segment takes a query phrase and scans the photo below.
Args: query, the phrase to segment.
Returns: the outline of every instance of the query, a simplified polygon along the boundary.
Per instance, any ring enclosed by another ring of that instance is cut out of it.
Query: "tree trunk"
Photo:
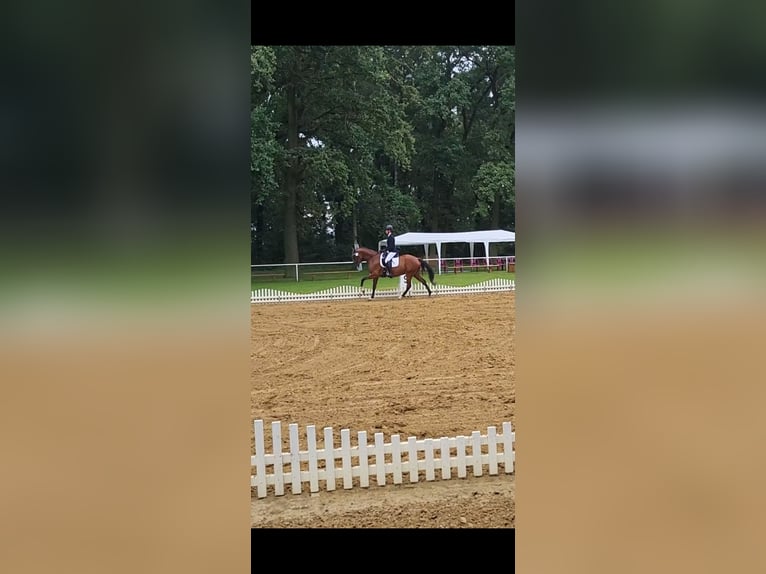
[[[439,232],[439,213],[440,207],[439,202],[438,175],[435,167],[433,169],[433,176],[432,183],[433,181],[432,199],[430,217],[430,225],[431,229],[428,231],[435,232]]]
[[[501,195],[499,191],[495,192],[493,207],[492,206],[491,225],[491,229],[498,229],[500,226],[500,209]]]
[[[256,232],[254,242],[254,246],[255,264],[262,263],[264,258],[264,239],[265,229],[264,210],[262,205],[257,205],[255,208],[255,222]]]
[[[285,263],[299,263],[299,257],[297,227],[297,198],[298,172],[297,157],[293,154],[298,147],[298,133],[296,99],[296,93],[294,85],[288,85],[287,90],[288,142],[288,156],[287,171],[285,181],[284,241],[284,247]]]
[[[358,238],[358,225],[357,206],[355,206],[352,213],[352,224],[353,246],[355,250],[360,246]],[[357,271],[362,271],[362,264],[361,260],[356,267]]]
[[[358,222],[357,209],[358,208],[354,207],[352,215],[352,232],[354,244],[355,248],[359,246],[358,231]]]

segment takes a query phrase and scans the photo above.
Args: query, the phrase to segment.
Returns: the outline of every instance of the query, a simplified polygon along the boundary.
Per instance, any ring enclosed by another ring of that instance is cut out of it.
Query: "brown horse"
[[[428,291],[430,297],[432,292],[428,284],[423,278],[421,274],[421,270],[426,270],[429,275],[430,282],[434,285],[434,271],[426,261],[409,254],[404,254],[399,256],[399,262],[397,266],[392,268],[392,274],[394,277],[406,275],[407,285],[405,291],[401,294],[399,298],[404,297],[409,291],[411,287],[411,282],[413,277],[422,283]],[[365,279],[374,279],[371,300],[374,296],[378,280],[384,273],[384,269],[380,263],[380,253],[364,247],[358,247],[353,252],[353,261],[355,265],[359,265],[361,261],[366,261],[369,269],[369,275],[361,280],[360,287],[362,289]]]

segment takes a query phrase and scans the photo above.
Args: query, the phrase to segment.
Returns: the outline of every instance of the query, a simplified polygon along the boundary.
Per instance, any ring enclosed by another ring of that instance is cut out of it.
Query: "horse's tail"
[[[431,283],[434,284],[434,271],[430,265],[424,260],[421,259],[420,262],[421,265],[421,269],[425,270],[428,272],[429,278]]]

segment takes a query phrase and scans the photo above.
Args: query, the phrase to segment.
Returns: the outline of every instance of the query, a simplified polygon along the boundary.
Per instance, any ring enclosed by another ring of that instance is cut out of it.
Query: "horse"
[[[406,295],[410,290],[413,277],[422,283],[428,291],[428,295],[431,296],[432,292],[430,287],[421,274],[421,270],[427,270],[431,284],[434,284],[434,272],[430,265],[425,261],[412,255],[407,254],[399,255],[399,262],[397,266],[392,268],[392,277],[406,275],[407,286],[405,290],[399,297],[400,299]],[[373,300],[378,280],[384,274],[384,268],[380,263],[380,253],[368,248],[363,247],[359,247],[354,250],[352,255],[354,264],[358,266],[362,261],[366,261],[369,269],[369,275],[361,279],[360,288],[362,288],[366,279],[373,279],[373,286],[371,298]]]

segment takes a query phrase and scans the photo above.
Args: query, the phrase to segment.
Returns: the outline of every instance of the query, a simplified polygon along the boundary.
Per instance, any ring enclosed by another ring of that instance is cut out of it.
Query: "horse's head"
[[[354,265],[359,265],[361,262],[369,260],[371,251],[363,247],[356,247],[352,252],[352,258]]]

